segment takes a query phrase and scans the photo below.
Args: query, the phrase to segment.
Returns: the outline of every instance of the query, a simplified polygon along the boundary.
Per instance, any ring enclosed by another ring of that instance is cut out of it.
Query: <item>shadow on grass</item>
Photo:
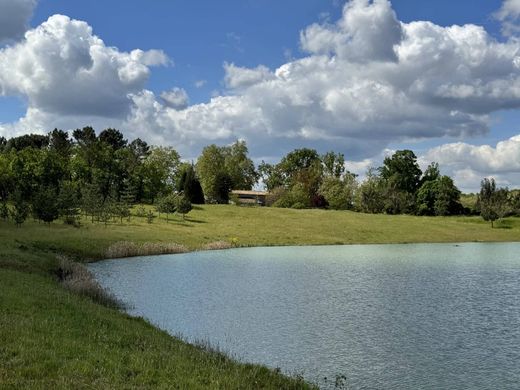
[[[493,226],[497,229],[512,229],[514,226],[513,221],[509,220],[503,220],[495,222],[495,226]]]

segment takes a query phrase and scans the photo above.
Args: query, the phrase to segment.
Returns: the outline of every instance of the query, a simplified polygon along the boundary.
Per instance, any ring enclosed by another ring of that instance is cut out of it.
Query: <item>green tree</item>
[[[226,173],[230,176],[232,183],[232,189],[251,190],[255,183],[257,182],[259,175],[256,171],[253,161],[248,156],[248,148],[244,140],[240,141],[237,141],[230,146],[221,148],[224,156],[224,166]]]
[[[99,192],[98,188],[93,184],[85,184],[81,189],[81,206],[86,215],[87,216],[91,215],[91,222],[94,223],[95,219],[99,220],[99,216],[102,206],[103,201],[102,196]]]
[[[495,181],[493,178],[490,179],[486,178],[481,181],[481,189],[477,199],[477,206],[483,219],[491,222],[491,227],[494,228],[494,221],[504,217],[509,212],[510,208],[508,194],[509,192],[507,188],[503,188],[497,189]]]
[[[28,202],[24,198],[20,190],[16,190],[13,197],[13,206],[11,210],[11,216],[17,227],[20,227],[26,219],[29,214],[30,210],[30,206]]]
[[[321,166],[321,160],[316,150],[305,148],[297,149],[284,156],[279,164],[280,170],[284,178],[285,185],[292,184],[295,175],[299,173],[303,170],[315,169],[319,163]]]
[[[9,207],[8,207],[6,202],[2,202],[1,204],[0,202],[0,218],[5,221],[9,218],[10,212]]]
[[[385,205],[385,183],[384,181],[374,168],[372,168],[367,171],[366,178],[361,184],[357,192],[357,208],[361,211],[367,213],[379,213],[383,212]]]
[[[152,147],[149,154],[144,161],[146,182],[145,183],[149,200],[154,203],[156,198],[161,194],[171,192],[175,187],[175,180],[178,175],[178,171],[180,164],[180,156],[172,147]]]
[[[268,191],[273,191],[274,189],[284,187],[285,181],[279,165],[275,165],[267,163],[263,160],[259,165],[258,169],[259,175],[265,187]]]
[[[185,219],[185,215],[191,211],[192,209],[192,205],[188,198],[184,196],[181,195],[176,198],[176,211],[182,215],[183,216],[183,220]]]
[[[170,214],[174,213],[177,209],[178,200],[178,196],[174,194],[169,194],[165,196],[164,196],[159,199],[157,203],[156,210],[160,213],[165,213],[167,218],[167,224],[169,221],[169,214]]]
[[[196,204],[204,204],[204,195],[201,184],[197,177],[193,164],[184,163],[181,167],[178,181],[177,186],[177,192],[182,193],[189,199],[191,203]]]
[[[390,157],[385,157],[383,165],[380,169],[381,176],[393,189],[411,194],[415,194],[419,186],[421,176],[422,172],[418,165],[416,155],[410,150],[398,150]]]
[[[59,214],[63,219],[66,224],[76,225],[78,223],[80,212],[80,206],[79,191],[77,187],[74,182],[69,181],[61,183],[60,190],[57,200]]]
[[[437,176],[436,179],[424,181],[417,193],[416,201],[417,207],[417,214],[422,215],[435,215],[442,216],[458,214],[462,213],[462,206],[460,203],[460,197],[461,193],[454,184],[452,179],[447,176]]]
[[[205,197],[210,202],[217,202],[221,199],[219,187],[221,187],[221,183],[217,183],[217,177],[222,182],[222,176],[226,174],[225,169],[225,157],[221,149],[221,148],[213,144],[204,148],[196,163],[196,171],[201,183]],[[229,183],[229,187],[232,188],[232,183]],[[232,179],[227,176],[229,181]]]
[[[323,196],[331,209],[342,210],[352,209],[354,205],[354,201],[357,184],[354,175],[345,175],[344,179],[334,176],[325,177],[319,189],[319,194]]]
[[[48,187],[41,187],[35,194],[33,198],[32,205],[32,210],[35,216],[42,221],[49,224],[58,218],[59,214],[58,203],[57,197],[54,188]]]
[[[345,159],[343,153],[336,153],[332,151],[325,153],[321,158],[323,163],[325,176],[340,178],[344,175],[345,171]]]

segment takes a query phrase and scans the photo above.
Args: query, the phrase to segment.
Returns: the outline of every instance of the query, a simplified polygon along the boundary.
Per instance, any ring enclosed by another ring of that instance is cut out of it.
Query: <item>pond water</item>
[[[467,243],[460,244],[371,245],[249,248],[103,261],[88,266],[100,283],[128,305],[129,314],[145,317],[158,326],[189,341],[207,341],[237,359],[281,368],[285,373],[300,374],[324,387],[333,387],[335,376],[344,374],[346,386],[353,389],[515,389],[520,388],[520,243]]]

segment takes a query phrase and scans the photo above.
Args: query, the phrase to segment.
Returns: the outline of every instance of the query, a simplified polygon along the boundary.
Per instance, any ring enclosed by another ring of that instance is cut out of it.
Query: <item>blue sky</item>
[[[155,0],[151,1],[95,0],[84,2],[65,0],[40,0],[30,25],[38,26],[51,15],[61,13],[76,19],[87,21],[106,44],[127,51],[137,48],[148,49],[155,48],[164,50],[175,62],[174,68],[157,68],[152,74],[147,87],[157,92],[169,87],[179,86],[187,90],[193,104],[209,100],[213,91],[222,89],[222,80],[224,76],[223,62],[233,62],[241,66],[254,67],[260,64],[275,68],[286,62],[287,54],[297,57],[302,56],[299,45],[299,32],[310,24],[325,19],[333,21],[339,19],[344,2],[329,0],[232,0],[212,1],[208,0],[182,1]],[[435,0],[393,0],[392,5],[400,20],[407,22],[417,20],[428,20],[444,26],[455,24],[475,23],[484,26],[499,38],[499,25],[490,15],[500,7],[502,1],[488,0]],[[201,80],[207,81],[202,87],[196,88],[195,83]]]
[[[350,164],[348,168],[361,174],[370,166],[377,165],[385,155],[403,147],[414,149],[423,165],[435,158],[445,172],[452,175],[463,190],[476,190],[482,177],[493,176],[503,185],[520,188],[520,86],[520,62],[517,24],[520,14],[520,0],[451,1],[403,0],[312,0],[132,1],[0,0],[0,134],[7,137],[27,132],[45,132],[55,127],[70,129],[91,124],[99,130],[112,125],[119,128],[130,138],[138,136],[152,143],[173,145],[186,158],[196,157],[203,146],[212,143],[223,144],[246,138],[254,160],[275,160],[297,147],[315,147],[321,152],[333,149],[344,153]],[[470,24],[457,30],[449,26]]]

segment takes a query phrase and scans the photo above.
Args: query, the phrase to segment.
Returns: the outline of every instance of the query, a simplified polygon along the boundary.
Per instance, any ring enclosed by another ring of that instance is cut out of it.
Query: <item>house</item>
[[[264,206],[266,203],[266,199],[268,192],[259,191],[245,190],[232,190],[231,195],[237,196],[239,204],[244,205],[257,205]]]

